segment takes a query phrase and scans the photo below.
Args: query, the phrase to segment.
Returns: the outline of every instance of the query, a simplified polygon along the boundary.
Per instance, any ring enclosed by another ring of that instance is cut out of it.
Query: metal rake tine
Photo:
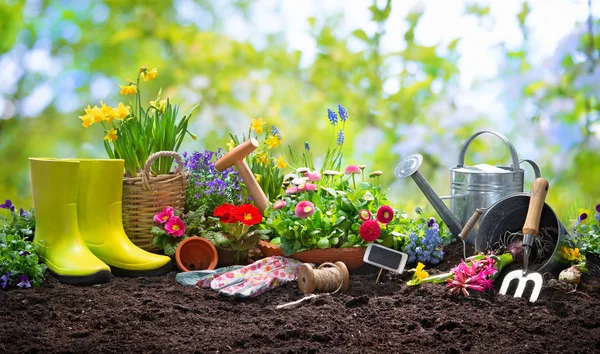
[[[533,282],[533,289],[529,301],[534,302],[538,299],[543,285],[543,279],[540,273],[530,273],[524,276],[520,270],[516,270],[507,274],[501,286],[499,293],[502,295],[506,295],[511,282],[514,280],[518,280],[519,282],[513,296],[517,298],[522,296],[524,292],[529,281]]]

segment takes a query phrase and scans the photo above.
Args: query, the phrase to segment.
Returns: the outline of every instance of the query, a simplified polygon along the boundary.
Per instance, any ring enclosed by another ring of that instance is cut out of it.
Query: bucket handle
[[[524,159],[519,162],[519,164],[526,162],[533,168],[535,176],[535,178],[541,178],[541,172],[538,166],[534,161],[528,159]]]
[[[494,131],[484,130],[474,134],[466,141],[461,149],[459,156],[458,163],[457,167],[463,167],[464,165],[466,151],[472,141],[478,136],[484,133],[492,134],[496,136],[502,140],[507,147],[511,155],[512,159],[512,171],[519,170],[519,160],[515,149],[508,139],[505,135],[499,132]]]

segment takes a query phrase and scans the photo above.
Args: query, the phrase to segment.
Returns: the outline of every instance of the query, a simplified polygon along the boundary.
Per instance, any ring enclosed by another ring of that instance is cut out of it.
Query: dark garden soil
[[[600,278],[584,278],[576,293],[552,280],[543,290],[539,300],[533,304],[521,299],[489,293],[460,297],[449,295],[443,285],[426,284],[412,289],[404,285],[411,275],[392,276],[386,273],[376,285],[376,272],[364,267],[359,274],[353,274],[348,292],[310,300],[296,308],[277,310],[274,306],[302,298],[294,281],[251,300],[239,301],[219,297],[211,290],[179,286],[175,281],[175,272],[162,277],[133,279],[113,278],[112,283],[88,287],[64,286],[51,277],[41,288],[0,292],[0,353],[84,353],[93,352],[116,353],[211,353],[215,352],[290,353],[351,353],[355,352],[404,353],[600,353]],[[462,244],[456,243],[449,248],[449,255],[438,268],[447,270],[461,258]]]

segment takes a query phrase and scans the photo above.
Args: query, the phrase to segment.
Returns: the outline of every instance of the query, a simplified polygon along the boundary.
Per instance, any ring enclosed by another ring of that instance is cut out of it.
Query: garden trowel
[[[533,282],[534,287],[529,300],[534,303],[540,294],[543,283],[543,279],[541,274],[536,272],[529,273],[528,270],[529,257],[531,253],[531,249],[534,243],[534,239],[539,235],[539,227],[542,211],[549,186],[548,181],[542,178],[536,178],[533,183],[526,219],[523,228],[523,246],[524,262],[523,260],[524,269],[512,271],[506,275],[501,286],[499,293],[505,295],[508,290],[510,283],[514,280],[518,280],[518,285],[513,297],[520,297],[522,296],[529,281]]]

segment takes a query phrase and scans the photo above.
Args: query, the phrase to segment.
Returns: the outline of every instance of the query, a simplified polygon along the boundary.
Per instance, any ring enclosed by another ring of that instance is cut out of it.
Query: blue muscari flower
[[[328,118],[331,124],[335,126],[338,122],[338,118],[336,113],[330,109],[328,109]]]
[[[344,142],[344,138],[345,140],[344,134],[342,129],[341,128],[338,134],[337,143],[338,145],[342,145]]]
[[[346,109],[340,104],[339,103],[338,108],[339,116],[342,122],[345,122],[348,117],[348,113]]]
[[[305,142],[304,145],[305,150],[310,151],[310,146],[308,142]]]
[[[7,290],[10,285],[10,277],[11,273],[10,272],[6,272],[1,278],[0,276],[0,288],[5,290],[6,288]]]
[[[271,134],[278,137],[281,141],[282,137],[282,136],[279,130],[274,126],[272,126],[271,129]]]

